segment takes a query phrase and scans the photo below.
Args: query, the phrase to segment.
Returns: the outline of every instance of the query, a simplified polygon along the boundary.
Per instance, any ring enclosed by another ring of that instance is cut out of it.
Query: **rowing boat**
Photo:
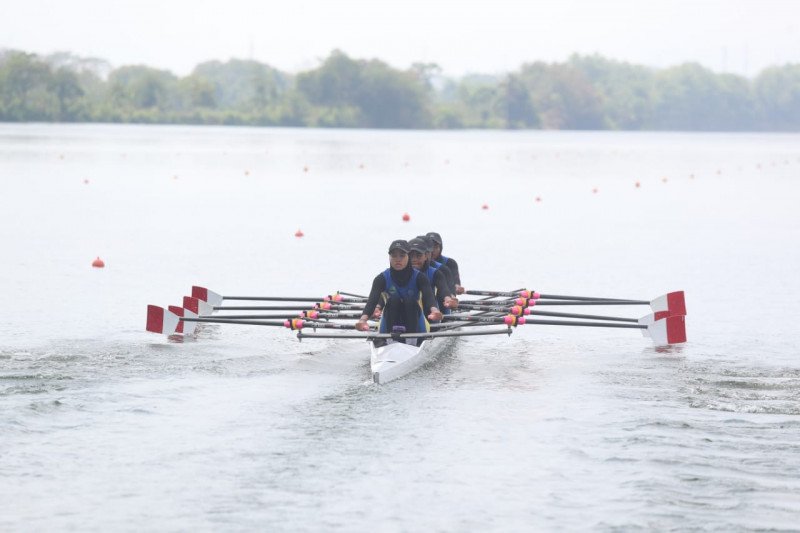
[[[384,384],[403,377],[436,359],[443,351],[455,342],[455,337],[436,337],[426,339],[418,346],[401,342],[390,342],[382,346],[376,347],[374,343],[370,342],[371,352],[370,358],[372,378],[375,384]]]

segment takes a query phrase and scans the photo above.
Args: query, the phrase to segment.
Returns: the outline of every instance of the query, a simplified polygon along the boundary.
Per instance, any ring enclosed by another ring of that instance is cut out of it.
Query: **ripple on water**
[[[735,369],[723,369],[697,376],[689,381],[690,407],[719,411],[755,414],[800,415],[800,370],[793,368],[737,368]]]

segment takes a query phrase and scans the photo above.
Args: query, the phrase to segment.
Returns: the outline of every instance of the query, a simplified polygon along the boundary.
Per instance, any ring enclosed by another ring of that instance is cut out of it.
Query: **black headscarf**
[[[407,265],[403,270],[396,270],[392,267],[390,262],[390,275],[395,284],[399,286],[406,286],[410,279],[413,273],[413,268],[411,260],[409,259]]]

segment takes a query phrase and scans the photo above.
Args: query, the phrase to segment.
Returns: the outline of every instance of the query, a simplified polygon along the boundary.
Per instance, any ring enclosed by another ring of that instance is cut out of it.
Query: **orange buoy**
[[[483,210],[488,210],[489,208],[488,204],[483,204],[482,207]]]
[[[295,232],[294,236],[298,238],[302,238],[304,235],[303,231],[299,229]]]
[[[98,256],[92,263],[92,267],[99,268],[103,268],[105,267],[105,263]]]
[[[408,213],[404,213],[402,217],[402,219],[405,223],[406,222],[410,221],[410,216]]]

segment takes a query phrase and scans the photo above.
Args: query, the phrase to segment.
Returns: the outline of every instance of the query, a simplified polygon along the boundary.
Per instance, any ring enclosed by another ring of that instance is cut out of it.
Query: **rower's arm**
[[[458,264],[453,258],[449,258],[446,266],[449,268],[453,275],[454,279],[456,285],[462,285],[460,275]]]
[[[452,296],[456,296],[456,286],[455,277],[452,270],[446,265],[442,265],[439,269],[445,276],[448,288],[445,294]]]
[[[444,303],[455,297],[451,292],[448,284],[446,275],[439,268],[434,276],[434,281],[435,293],[437,297],[437,307],[439,302]]]
[[[377,275],[373,281],[372,287],[362,314],[362,319],[367,320],[373,313],[378,303],[379,303],[381,294],[386,290],[386,283],[383,274]]]
[[[438,311],[438,304],[436,300],[428,278],[424,275],[417,275],[417,286],[422,295],[423,310],[427,313],[435,309]]]

